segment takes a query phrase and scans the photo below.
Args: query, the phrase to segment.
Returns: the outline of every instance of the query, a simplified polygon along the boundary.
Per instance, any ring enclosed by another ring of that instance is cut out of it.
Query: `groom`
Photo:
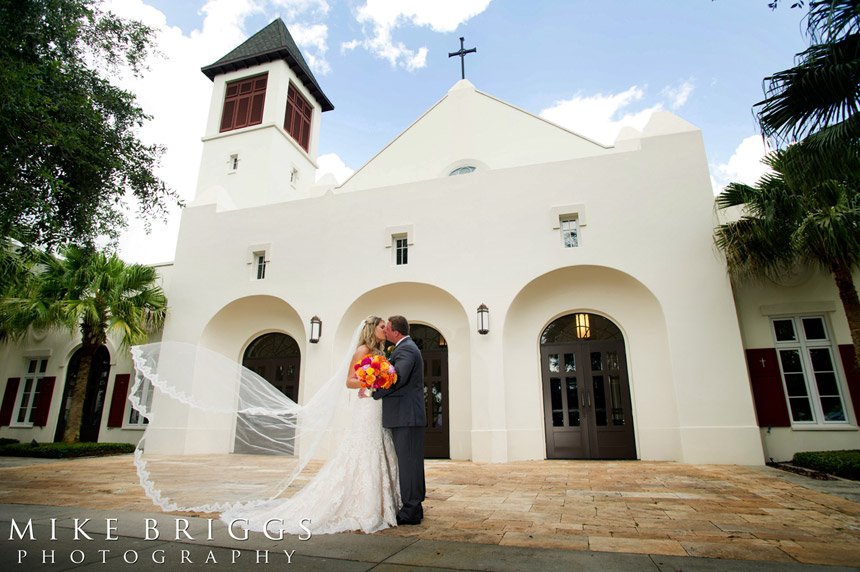
[[[409,335],[409,323],[403,316],[393,316],[388,319],[385,329],[386,338],[396,346],[389,358],[398,375],[398,381],[389,389],[378,389],[373,394],[374,399],[382,399],[382,427],[390,428],[398,461],[402,506],[397,515],[397,525],[419,525],[423,517],[423,509],[421,504],[425,497],[424,460],[424,435],[426,422],[424,394],[423,361],[420,350]]]

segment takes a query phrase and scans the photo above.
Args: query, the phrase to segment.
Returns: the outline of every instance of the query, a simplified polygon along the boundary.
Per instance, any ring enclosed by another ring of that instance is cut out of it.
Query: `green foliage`
[[[0,300],[0,337],[20,338],[31,328],[41,329],[56,328],[80,329],[84,345],[93,349],[105,343],[110,330],[119,332],[125,346],[145,342],[149,334],[161,327],[166,316],[166,297],[158,284],[156,271],[150,266],[135,264],[128,265],[115,255],[77,246],[63,247],[60,257],[38,252],[37,263],[32,265],[26,277]]]
[[[795,453],[792,462],[795,465],[819,471],[851,480],[860,480],[860,450],[842,450],[838,451],[804,452]]]
[[[3,446],[11,444],[19,443],[19,440],[15,439],[7,438],[0,438],[0,446]]]
[[[860,12],[860,0],[819,0],[810,2],[807,20],[807,34],[812,43],[808,49],[796,55],[796,66],[765,78],[765,99],[755,104],[759,121],[764,134],[778,144],[809,138],[815,143],[833,144],[860,138]]]
[[[774,172],[764,175],[755,186],[732,182],[715,200],[719,208],[744,207],[741,219],[718,226],[715,233],[716,245],[726,254],[729,270],[734,276],[746,276],[780,278],[791,272],[798,263],[816,265],[828,273],[840,268],[856,268],[860,260],[860,144],[826,147],[811,145],[807,142],[793,145],[771,153],[763,160]]]
[[[163,216],[170,202],[178,202],[177,195],[153,174],[164,150],[157,145],[144,145],[135,134],[148,116],[137,106],[133,95],[110,84],[108,77],[117,74],[121,65],[139,75],[154,31],[138,22],[126,21],[98,8],[99,0],[0,0],[0,125],[0,148],[4,159],[0,164],[0,236],[13,236],[24,244],[51,247],[72,242],[91,244],[100,235],[114,240],[125,226],[124,201],[129,194],[137,199],[140,217]]]
[[[70,458],[90,456],[103,456],[134,453],[135,445],[126,443],[98,443],[86,442],[73,444],[59,443],[46,443],[34,445],[24,443],[4,444],[0,445],[0,456],[12,456],[46,458]]]

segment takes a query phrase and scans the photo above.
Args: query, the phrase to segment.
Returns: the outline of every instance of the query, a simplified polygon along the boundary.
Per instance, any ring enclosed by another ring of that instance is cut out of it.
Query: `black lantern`
[[[321,335],[321,329],[322,323],[319,317],[315,315],[311,318],[310,322],[311,328],[310,333],[310,343],[318,343]]]
[[[489,310],[487,306],[483,303],[478,307],[477,311],[478,333],[483,335],[489,333]]]

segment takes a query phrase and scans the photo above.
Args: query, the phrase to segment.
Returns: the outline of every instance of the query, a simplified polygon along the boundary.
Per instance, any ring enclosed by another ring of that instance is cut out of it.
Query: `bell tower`
[[[217,203],[219,211],[259,206],[307,197],[314,181],[317,162],[319,127],[322,112],[333,110],[333,106],[321,89],[283,21],[278,18],[220,59],[200,70],[214,83],[206,129],[203,138],[203,150],[194,205]]]

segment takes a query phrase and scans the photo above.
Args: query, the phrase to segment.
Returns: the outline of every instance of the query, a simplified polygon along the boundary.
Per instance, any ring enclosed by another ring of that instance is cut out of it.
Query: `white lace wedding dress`
[[[396,525],[396,513],[400,504],[400,498],[397,459],[389,430],[382,427],[382,401],[366,398],[357,400],[352,409],[352,417],[349,430],[339,444],[335,454],[305,486],[290,498],[273,500],[251,507],[236,507],[221,513],[221,520],[228,523],[236,519],[244,519],[247,523],[239,522],[234,526],[260,532],[265,525],[271,533],[306,534],[302,524],[314,535],[359,530],[369,534]]]

